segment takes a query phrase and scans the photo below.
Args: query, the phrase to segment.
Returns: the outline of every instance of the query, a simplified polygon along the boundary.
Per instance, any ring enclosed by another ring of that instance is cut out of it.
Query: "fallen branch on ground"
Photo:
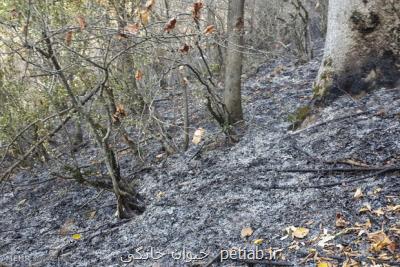
[[[372,173],[361,177],[350,180],[343,181],[325,184],[320,185],[304,186],[275,186],[269,189],[317,189],[326,188],[343,185],[344,184],[348,184],[368,179],[374,176],[382,175],[383,174],[389,172],[398,171],[400,170],[400,166],[391,166],[393,167],[388,167],[384,168],[377,172]]]
[[[310,126],[293,132],[289,132],[290,135],[295,135],[314,128],[326,125],[327,124],[334,122],[336,122],[347,119],[362,115],[369,114],[370,112],[371,111],[367,111],[363,112],[359,112],[354,114],[347,115],[329,120],[321,122],[311,125]]]

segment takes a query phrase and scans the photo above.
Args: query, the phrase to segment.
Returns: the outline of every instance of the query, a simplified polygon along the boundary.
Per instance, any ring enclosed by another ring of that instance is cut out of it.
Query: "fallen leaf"
[[[370,219],[367,219],[367,220],[364,224],[360,223],[355,223],[355,227],[357,227],[361,228],[366,229],[366,230],[371,228],[372,227],[372,223],[371,223]]]
[[[241,231],[241,238],[245,238],[250,237],[253,233],[253,232],[252,228],[248,227],[244,228]]]
[[[135,23],[131,24],[127,24],[127,27],[126,25],[124,29],[127,33],[128,32],[132,34],[137,34],[140,28],[140,25],[138,23]]]
[[[118,104],[116,107],[116,111],[115,112],[112,116],[114,122],[118,122],[119,121],[123,118],[127,116],[127,114],[125,110],[123,105],[122,104]]]
[[[182,53],[186,53],[184,54],[188,53],[189,49],[190,51],[190,46],[187,44],[185,44],[178,50]]]
[[[394,241],[392,242],[388,245],[387,244],[387,249],[392,253],[394,254],[397,246],[396,247],[396,243]]]
[[[347,258],[343,263],[342,267],[359,267],[361,266],[358,262],[353,259]]]
[[[215,27],[214,25],[211,25],[207,26],[205,30],[202,32],[205,34],[210,34],[214,32],[215,32]]]
[[[150,15],[149,10],[145,9],[147,10],[141,10],[139,14],[140,19],[143,25],[147,25],[149,23]]]
[[[376,232],[368,234],[368,238],[371,242],[371,251],[376,252],[376,253],[389,246],[391,248],[395,247],[395,244],[391,244],[393,243],[386,234],[382,231],[377,231],[379,232]]]
[[[177,18],[172,18],[165,24],[164,29],[164,31],[168,32],[168,33],[174,29],[176,25],[177,20],[175,19]]]
[[[93,211],[89,212],[88,211],[87,215],[86,215],[88,219],[93,219],[94,218],[96,214],[96,210]]]
[[[373,192],[374,195],[378,195],[382,190],[383,189],[378,187],[374,189]]]
[[[80,240],[81,238],[81,234],[73,234],[72,237],[74,240]]]
[[[254,244],[257,245],[261,245],[262,244],[264,240],[262,239],[256,239],[255,241],[254,239]]]
[[[86,21],[84,17],[85,16],[79,15],[76,18],[77,20],[81,31],[85,29],[87,25]]]
[[[123,104],[118,104],[116,107],[116,112],[118,113],[119,117],[123,117],[127,116],[127,114],[124,108]]]
[[[355,199],[359,199],[363,197],[363,193],[361,188],[357,188],[356,193],[355,191],[354,197]]]
[[[61,227],[60,226],[59,234],[63,236],[67,235],[67,234],[71,229],[74,223],[74,220],[72,219],[68,219],[68,221],[67,219]]]
[[[156,155],[156,159],[160,159],[164,157],[165,154],[163,153]]]
[[[380,208],[371,212],[375,214],[378,216],[379,217],[385,214],[385,213],[382,208]]]
[[[352,159],[346,159],[341,162],[346,163],[350,165],[361,167],[369,167],[368,165],[362,162]]]
[[[292,235],[292,237],[296,237],[297,238],[302,239],[308,235],[309,231],[309,229],[302,227],[291,227]]]
[[[65,42],[67,46],[70,46],[72,42],[73,35],[73,31],[68,31],[65,36]]]
[[[392,259],[393,259],[393,257],[389,255],[387,254],[389,253],[382,252],[384,253],[380,253],[380,255],[378,257],[379,260],[388,261]],[[377,266],[376,264],[375,266]]]
[[[400,226],[396,227],[392,227],[388,230],[390,231],[394,233],[395,233],[395,234],[400,236]]]
[[[21,206],[25,204],[27,200],[28,199],[24,199],[20,200],[17,204],[17,206]]]
[[[327,262],[319,262],[317,265],[317,267],[329,267],[333,266],[331,263]]]
[[[328,242],[335,239],[335,236],[326,234],[323,236],[322,236],[320,240],[317,244],[318,246],[323,248],[328,245]]]
[[[345,228],[348,224],[349,226],[349,222],[347,222],[342,214],[338,213],[336,215],[336,219],[335,223],[336,227],[341,228]]]
[[[142,80],[143,76],[143,74],[141,70],[137,70],[135,74],[135,79],[139,81],[140,80]]]
[[[365,203],[363,207],[359,210],[359,213],[364,213],[373,211],[372,210],[372,209],[369,203]]]
[[[165,197],[166,193],[162,191],[158,192],[156,196],[158,198],[156,199],[160,199],[164,197]]]
[[[205,133],[205,129],[201,128],[199,128],[195,131],[192,141],[192,143],[196,145],[200,143]]]
[[[395,205],[397,206],[387,206],[386,208],[388,212],[400,212],[400,205]]]
[[[201,12],[200,12],[204,5],[202,5],[204,4],[200,1],[193,3],[192,11],[192,15],[195,21],[199,20],[201,16]]]

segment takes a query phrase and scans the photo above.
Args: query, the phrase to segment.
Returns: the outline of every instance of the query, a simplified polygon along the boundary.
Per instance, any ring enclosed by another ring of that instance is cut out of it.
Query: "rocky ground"
[[[246,118],[245,133],[235,146],[221,146],[215,137],[217,133],[207,127],[203,142],[184,153],[169,157],[152,168],[136,174],[141,194],[146,198],[147,207],[146,212],[129,221],[114,218],[115,202],[113,194],[82,187],[71,181],[53,178],[41,168],[20,173],[13,178],[13,183],[2,184],[0,206],[0,262],[7,266],[297,266],[301,265],[312,266],[360,266],[358,264],[382,266],[400,266],[400,183],[399,176],[400,152],[400,89],[381,89],[356,99],[345,95],[321,111],[318,120],[304,129],[294,132],[289,130],[288,116],[310,100],[312,82],[318,70],[320,57],[305,65],[297,66],[289,60],[276,60],[261,66],[256,74],[246,80],[244,88],[244,102]],[[252,259],[251,253],[260,249],[265,256],[263,260]],[[248,252],[238,257],[227,252],[232,248]],[[121,163],[125,174],[132,170],[127,159]]]

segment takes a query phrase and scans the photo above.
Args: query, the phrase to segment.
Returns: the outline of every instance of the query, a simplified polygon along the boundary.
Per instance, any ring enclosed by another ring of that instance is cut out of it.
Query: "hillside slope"
[[[284,261],[297,267],[308,255],[310,260],[306,265],[314,266],[319,257],[330,257],[332,264],[342,264],[348,256],[358,262],[372,263],[367,257],[384,260],[390,267],[400,263],[399,249],[400,239],[400,184],[398,168],[385,168],[400,165],[400,89],[380,89],[357,100],[345,95],[323,110],[317,122],[306,129],[296,132],[289,131],[288,115],[307,103],[312,94],[311,87],[320,62],[316,59],[306,65],[297,66],[288,60],[279,60],[260,66],[258,73],[245,82],[244,93],[246,121],[246,131],[237,145],[215,149],[209,149],[215,144],[207,131],[204,145],[193,146],[187,153],[170,157],[156,168],[140,173],[138,183],[147,203],[147,212],[129,221],[119,221],[113,217],[114,205],[113,194],[83,188],[69,181],[49,180],[49,172],[43,171],[21,173],[14,178],[14,189],[8,183],[2,187],[0,230],[0,262],[14,266],[77,266],[185,266],[204,265],[215,258],[215,266],[246,266],[252,261],[228,260],[219,264],[218,254],[233,247],[250,250],[257,248],[272,252],[281,265]],[[136,260],[128,264],[121,262],[121,257],[125,259],[142,246],[142,256],[152,248],[156,256],[165,255],[160,259]],[[366,234],[383,230],[391,241],[370,251],[370,246],[377,243]],[[188,259],[175,260],[170,253],[184,251],[207,257],[198,262]],[[291,226],[308,228],[310,232],[302,239],[289,236],[284,229]],[[253,232],[248,238],[241,238],[241,230],[249,226]],[[317,244],[324,238],[329,245],[324,249]],[[363,197],[353,198],[357,189],[361,190]],[[75,241],[71,236],[78,233],[81,239]],[[262,239],[262,245],[253,244],[256,239]],[[264,261],[270,267],[272,262]]]

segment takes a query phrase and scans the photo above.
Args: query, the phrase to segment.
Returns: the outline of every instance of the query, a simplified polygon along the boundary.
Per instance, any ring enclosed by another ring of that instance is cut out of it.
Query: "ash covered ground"
[[[288,116],[309,102],[312,95],[312,83],[316,76],[320,61],[320,56],[309,63],[298,66],[289,60],[275,60],[262,65],[255,74],[244,82],[245,129],[239,142],[232,146],[219,146],[213,138],[215,127],[201,126],[207,128],[204,143],[194,145],[185,153],[175,155],[135,175],[136,182],[147,203],[146,211],[131,220],[119,220],[114,217],[115,201],[113,194],[79,186],[72,181],[51,178],[49,171],[43,167],[20,172],[10,183],[2,184],[0,206],[0,262],[8,266],[203,266],[215,259],[213,266],[247,266],[253,262],[242,260],[227,260],[222,262],[216,257],[221,251],[236,247],[251,250],[256,248],[274,252],[277,261],[299,266],[315,266],[316,261],[304,259],[315,249],[321,257],[329,257],[332,264],[343,264],[346,260],[345,248],[357,253],[349,258],[369,264],[368,257],[378,258],[380,254],[387,253],[389,259],[378,262],[392,266],[399,265],[399,232],[389,229],[399,229],[400,213],[395,210],[391,212],[386,207],[400,205],[400,184],[399,171],[379,169],[367,171],[350,169],[389,166],[399,166],[400,160],[400,88],[391,89],[383,88],[356,99],[344,94],[330,106],[322,109],[317,120],[307,128],[294,132],[289,130]],[[383,249],[374,253],[366,235],[352,232],[341,233],[336,224],[338,213],[348,224],[345,229],[369,221],[371,225],[367,232],[384,231],[397,246],[394,251]],[[160,259],[135,260],[125,264],[120,260],[139,249],[143,255],[151,249],[166,255]],[[310,232],[301,240],[286,234],[285,229],[291,226],[308,228]],[[170,254],[184,251],[200,256],[210,255],[199,261],[175,259]],[[323,249],[317,245],[324,233],[335,235],[330,247]],[[134,170],[128,158],[120,161],[124,175]],[[241,237],[241,230],[249,226],[254,232],[246,238]],[[273,266],[272,261],[254,261],[261,266]],[[354,195],[357,189],[361,189],[364,197],[357,199]],[[72,234],[80,234],[80,240],[73,239]],[[367,205],[372,210],[359,213]],[[253,244],[256,239],[263,239],[260,245]],[[381,210],[385,213],[378,216],[376,210]]]

